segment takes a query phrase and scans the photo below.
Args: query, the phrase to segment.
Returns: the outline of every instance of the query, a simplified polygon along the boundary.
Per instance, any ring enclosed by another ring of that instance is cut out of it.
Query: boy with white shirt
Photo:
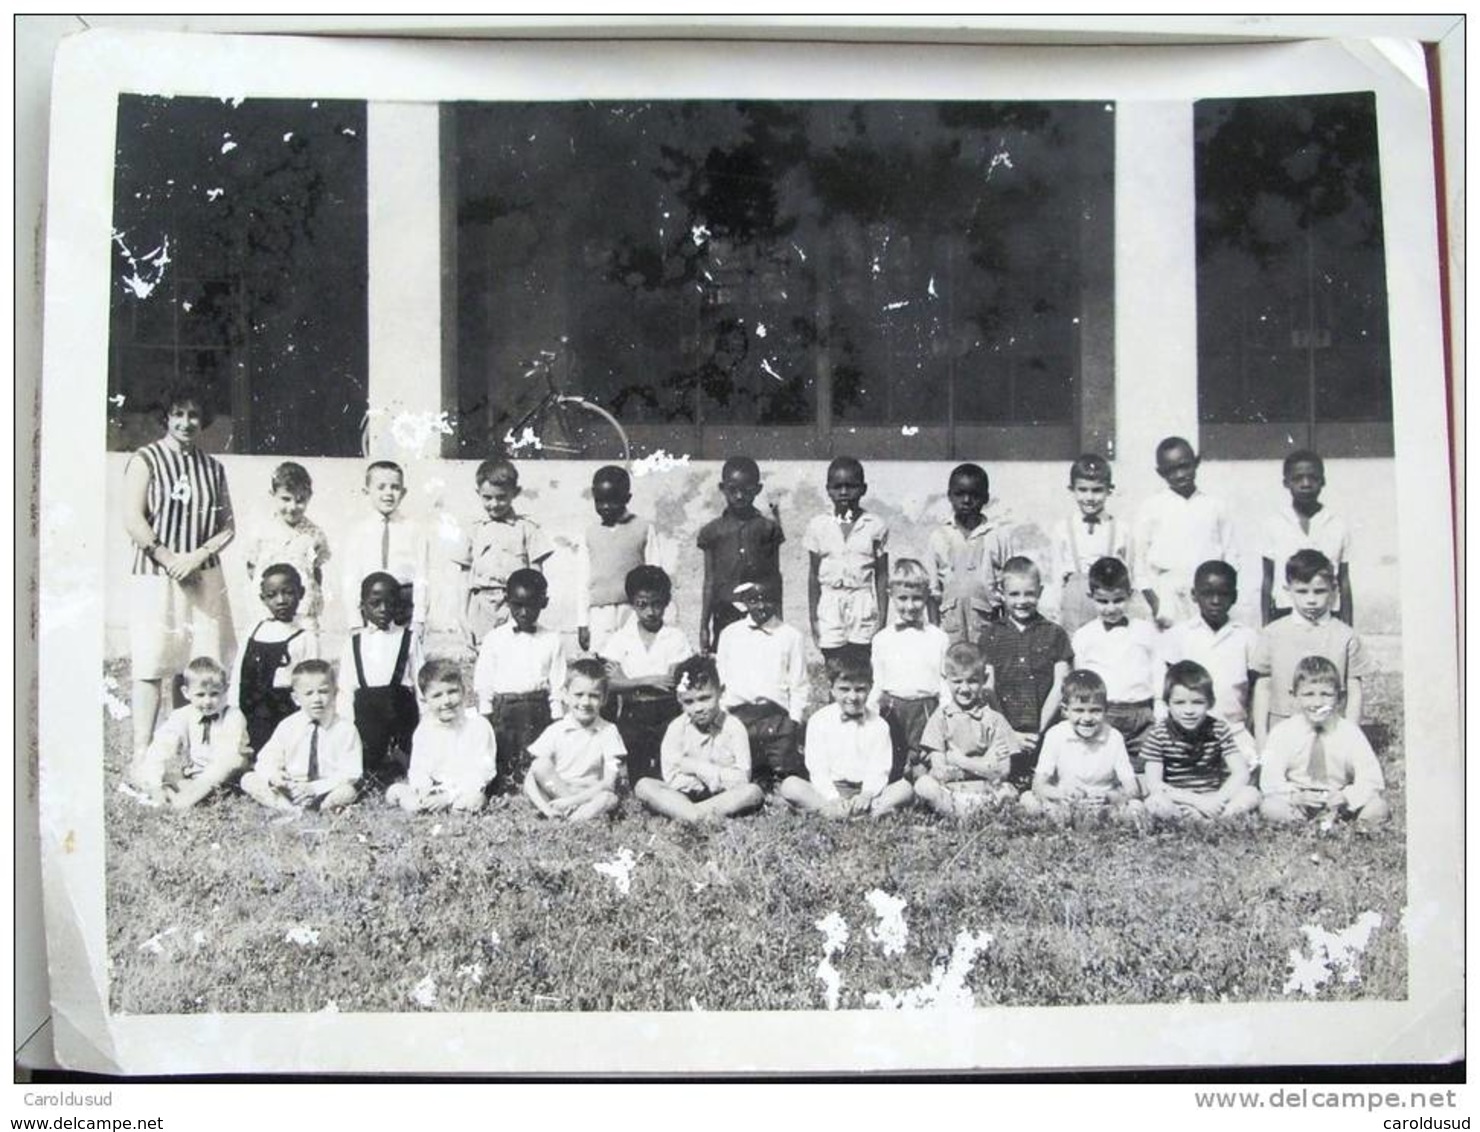
[[[1248,725],[1251,689],[1257,634],[1251,629],[1230,620],[1230,612],[1238,600],[1237,573],[1229,563],[1215,560],[1202,563],[1194,574],[1193,597],[1200,614],[1172,627],[1161,637],[1163,663],[1168,666],[1183,661],[1193,661],[1209,672],[1213,686],[1211,715],[1227,723],[1241,755],[1251,768],[1257,765],[1256,747]]]
[[[351,525],[344,542],[341,563],[342,582],[341,597],[346,614],[357,608],[362,580],[373,572],[384,572],[396,577],[410,615],[411,629],[419,640],[423,635],[428,606],[428,542],[423,528],[399,509],[407,493],[404,473],[399,465],[390,461],[375,461],[367,467],[364,491],[373,512]]]
[[[504,602],[510,618],[493,630],[482,640],[474,672],[474,687],[480,713],[486,716],[494,731],[498,749],[498,773],[494,792],[508,793],[517,789],[529,765],[528,748],[563,710],[560,694],[566,682],[566,662],[561,634],[538,624],[539,615],[548,603],[548,582],[540,571],[526,567],[509,574]]]
[[[640,779],[660,777],[659,755],[665,733],[682,711],[674,697],[676,667],[696,652],[681,629],[663,623],[671,597],[672,584],[666,572],[657,566],[640,565],[627,573],[624,587],[634,615],[605,641],[604,654],[611,691],[616,692],[620,703],[616,722],[626,747],[628,781],[633,788]]]
[[[292,693],[299,710],[280,723],[256,759],[255,768],[242,777],[242,791],[266,807],[297,812],[305,809],[334,810],[353,803],[358,798],[358,784],[363,772],[362,749],[358,731],[351,721],[335,713],[335,677],[328,661],[308,660],[299,663],[292,672]]]
[[[867,815],[882,816],[911,804],[915,794],[908,780],[889,781],[894,749],[888,726],[867,704],[873,679],[867,666],[855,657],[844,655],[829,664],[833,703],[817,711],[808,721],[805,748],[806,778],[796,775],[783,779],[779,793],[792,807],[834,818],[844,818]]]
[[[781,621],[779,615],[781,588],[779,576],[749,570],[733,594],[746,605],[747,617],[726,627],[720,635],[716,661],[725,692],[722,705],[745,726],[750,742],[755,782],[768,792],[788,776],[806,773],[798,751],[798,735],[807,703],[808,687],[802,635]]]
[[[1137,573],[1137,587],[1144,593],[1157,627],[1166,628],[1189,617],[1193,612],[1190,596],[1195,568],[1201,562],[1214,559],[1231,562],[1236,560],[1234,531],[1222,501],[1198,489],[1196,480],[1200,460],[1189,442],[1179,436],[1163,439],[1156,448],[1156,470],[1167,486],[1142,504],[1135,521],[1131,561]]]
[[[1334,566],[1337,597],[1333,609],[1334,615],[1349,626],[1353,625],[1353,597],[1349,571],[1350,535],[1346,521],[1331,511],[1319,498],[1326,482],[1323,459],[1313,451],[1299,450],[1286,456],[1283,466],[1283,484],[1290,494],[1289,505],[1272,514],[1262,531],[1263,579],[1261,590],[1261,617],[1265,624],[1292,613],[1291,593],[1283,582],[1283,565],[1300,549],[1314,549],[1324,554]]]
[[[940,704],[944,693],[944,660],[951,641],[944,630],[928,621],[930,576],[918,560],[902,558],[895,561],[890,575],[891,623],[873,637],[870,654],[873,683],[869,702],[890,727],[895,745],[895,759],[891,772],[891,782],[921,767],[920,742],[927,721]]]
[[[1379,762],[1359,726],[1338,714],[1343,692],[1339,668],[1324,656],[1307,656],[1296,664],[1291,694],[1299,711],[1270,730],[1264,752],[1262,816],[1271,821],[1294,822],[1320,817],[1355,819],[1360,826],[1377,825],[1391,817],[1384,795],[1385,783]]]
[[[197,657],[188,664],[182,677],[182,691],[187,704],[173,711],[155,733],[142,761],[129,777],[154,802],[182,810],[194,806],[245,768],[248,745],[246,716],[226,702],[227,677],[224,668],[211,657]]]
[[[1159,635],[1150,622],[1128,618],[1125,608],[1131,596],[1130,578],[1125,564],[1114,558],[1101,558],[1091,566],[1089,576],[1090,595],[1100,618],[1081,627],[1073,636],[1071,643],[1076,668],[1094,673],[1103,682],[1106,692],[1105,721],[1122,735],[1135,772],[1139,775],[1143,768],[1138,756],[1141,740],[1156,721],[1155,703],[1164,681]]]
[[[413,736],[409,772],[406,781],[393,784],[386,792],[386,802],[412,813],[445,811],[476,812],[484,807],[486,786],[496,773],[496,740],[488,721],[465,710],[466,694],[461,669],[457,662],[441,659],[428,662],[418,672],[418,684],[427,709]]]

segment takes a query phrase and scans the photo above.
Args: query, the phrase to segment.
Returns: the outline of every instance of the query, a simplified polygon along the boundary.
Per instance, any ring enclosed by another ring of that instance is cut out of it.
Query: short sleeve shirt
[[[1313,622],[1296,613],[1280,618],[1266,626],[1258,639],[1252,662],[1252,671],[1270,679],[1270,712],[1279,716],[1290,716],[1296,714],[1292,687],[1295,668],[1305,656],[1324,656],[1337,667],[1344,687],[1351,679],[1360,679],[1372,675],[1375,669],[1357,634],[1346,624],[1329,615]]]
[[[1091,740],[1082,739],[1066,720],[1054,726],[1046,733],[1035,774],[1044,776],[1062,787],[1081,787],[1093,793],[1103,793],[1118,785],[1134,781],[1134,775],[1122,737],[1116,729],[1108,725],[1102,725],[1097,735]]]
[[[779,574],[779,548],[784,539],[783,531],[774,520],[758,511],[746,517],[736,517],[727,510],[700,528],[696,543],[701,550],[713,552],[714,569],[709,579],[712,601],[728,601],[732,599],[733,590],[747,567],[754,567],[765,572]]]
[[[1003,713],[1014,729],[1026,732],[1039,730],[1043,706],[1053,685],[1055,666],[1072,664],[1073,653],[1068,635],[1061,626],[1036,613],[1031,620],[1020,626],[1010,620],[986,623],[977,642],[994,674],[994,686]]]
[[[474,587],[503,588],[510,574],[516,570],[537,565],[553,554],[553,545],[541,527],[522,515],[514,514],[505,520],[486,519],[477,523],[456,562],[470,571],[469,584]]]
[[[997,758],[1005,772],[1011,754],[1007,742],[1011,727],[1007,719],[985,704],[967,710],[954,703],[943,703],[929,718],[922,733],[921,746],[925,750],[960,754],[974,757],[989,756]],[[967,777],[964,771],[948,777]]]
[[[1140,755],[1147,763],[1158,762],[1162,764],[1163,781],[1169,786],[1196,792],[1217,792],[1228,777],[1228,760],[1238,752],[1232,732],[1227,723],[1209,714],[1193,732],[1187,732],[1170,719],[1158,721],[1143,739]]]
[[[588,728],[569,716],[550,724],[528,749],[536,759],[552,755],[556,773],[569,784],[596,785],[615,772],[617,766],[626,756],[625,746],[616,727],[600,717]]]
[[[887,551],[888,529],[882,519],[867,511],[861,511],[845,532],[843,521],[835,514],[816,515],[809,523],[803,537],[803,545],[808,552],[819,556],[818,578],[822,587],[851,590],[861,589],[874,585],[874,569],[876,560]]]

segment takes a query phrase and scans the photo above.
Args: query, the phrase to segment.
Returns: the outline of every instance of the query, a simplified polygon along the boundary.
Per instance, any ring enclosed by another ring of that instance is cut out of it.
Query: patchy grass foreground
[[[557,828],[515,803],[472,817],[412,818],[374,802],[333,817],[275,815],[235,795],[179,816],[146,808],[118,793],[127,723],[108,720],[108,935],[112,1007],[126,1013],[281,1011],[822,1009],[832,984],[841,1009],[943,1000],[1022,1005],[1273,1000],[1286,997],[1292,954],[1309,955],[1305,926],[1340,932],[1374,911],[1380,918],[1353,968],[1330,962],[1331,977],[1312,989],[1319,998],[1402,998],[1406,995],[1404,805],[1398,677],[1382,677],[1373,690],[1374,735],[1398,818],[1387,831],[1367,837],[1349,828],[1280,830],[1251,823],[1225,829],[1056,829],[1013,813],[954,825],[919,811],[877,823],[828,824],[773,808],[715,831],[690,831],[652,817],[631,801],[610,824]],[[848,937],[824,962],[825,922]],[[902,902],[904,934],[876,890]]]

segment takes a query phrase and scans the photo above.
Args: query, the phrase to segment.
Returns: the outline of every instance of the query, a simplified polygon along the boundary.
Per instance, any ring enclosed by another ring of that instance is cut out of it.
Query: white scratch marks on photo
[[[345,127],[340,130],[342,135],[350,137],[356,137],[357,135],[356,131],[353,128]]]
[[[689,464],[690,458],[689,454],[671,454],[661,448],[633,462],[631,470],[633,476],[639,478],[647,475],[668,472],[678,468],[684,468]]]
[[[286,143],[290,142],[293,136],[294,136],[292,130],[283,134],[282,139],[283,142]]]
[[[781,382],[785,380],[773,367],[770,359],[761,359],[760,368],[777,382]]]
[[[690,236],[694,244],[698,247],[702,247],[711,237],[711,230],[703,223],[694,225],[691,229]]]
[[[638,860],[629,848],[622,847],[611,861],[595,863],[592,867],[596,872],[611,879],[619,894],[624,897],[630,893],[632,875]]]
[[[900,309],[909,305],[909,300],[900,300],[883,305],[883,311],[891,311]]]
[[[222,103],[228,105],[233,109],[237,109],[246,101],[244,96],[238,95],[238,96],[221,97]]]
[[[511,431],[506,432],[503,441],[511,454],[528,448],[537,451],[542,449],[543,445],[540,439],[530,427],[526,427],[517,438]]]
[[[431,975],[427,975],[414,986],[410,994],[411,1000],[419,1006],[430,1009],[436,1007],[438,989],[435,981]]]
[[[164,237],[160,246],[142,256],[136,257],[125,241],[127,233],[116,230],[112,234],[112,239],[122,253],[130,268],[130,274],[123,277],[123,284],[139,299],[147,298],[156,288],[163,279],[166,266],[172,261],[169,255],[169,237]],[[149,265],[153,268],[152,272],[145,272],[140,265]]]
[[[238,143],[232,140],[227,140],[221,145],[220,152],[223,156],[238,148]],[[230,134],[224,136],[229,139]]]
[[[985,179],[989,181],[997,168],[1002,166],[1010,170],[1014,168],[1010,153],[1004,148],[995,153],[990,160]]]
[[[121,689],[117,682],[114,678],[105,676],[103,683],[103,703],[111,718],[115,720],[122,720],[130,717],[131,711],[129,704],[116,694]]]
[[[950,956],[944,962],[936,960],[929,983],[896,995],[885,992],[870,992],[864,996],[868,1005],[885,1009],[971,1009],[976,1005],[974,996],[966,985],[966,980],[979,954],[995,940],[990,932],[975,933],[964,929],[956,935]]]
[[[285,941],[301,947],[310,947],[317,946],[320,936],[318,931],[304,925],[296,925],[287,931],[284,937]]]
[[[849,932],[847,922],[835,910],[814,924],[824,937],[822,957],[816,969],[816,976],[824,985],[824,997],[828,1011],[838,1009],[842,983],[841,974],[832,963],[833,957],[846,948]]]
[[[877,925],[868,929],[867,937],[878,945],[885,957],[903,954],[908,936],[908,929],[903,916],[906,900],[889,894],[880,889],[874,889],[866,894],[865,899],[872,909],[879,921]]]
[[[912,437],[918,435],[920,430],[918,426],[908,425],[903,425],[901,428],[901,435],[905,437]]]
[[[138,950],[157,955],[163,954],[165,950],[163,943],[164,939],[179,932],[177,927],[170,927],[152,936],[141,944]]]
[[[801,261],[806,263],[807,257],[804,251],[800,246],[793,242],[792,246]]]
[[[938,294],[936,289],[934,276],[932,275],[928,281],[927,290],[927,295],[931,298],[937,298]]]
[[[760,338],[765,338],[768,333],[768,329],[764,323],[757,323],[755,330],[756,336]]]
[[[1291,949],[1289,956],[1290,975],[1283,988],[1285,994],[1300,993],[1312,996],[1335,976],[1345,984],[1354,984],[1360,980],[1359,960],[1370,942],[1371,935],[1382,923],[1382,915],[1370,910],[1363,913],[1347,928],[1334,932],[1315,925],[1302,925],[1309,955],[1302,955],[1299,949]]]

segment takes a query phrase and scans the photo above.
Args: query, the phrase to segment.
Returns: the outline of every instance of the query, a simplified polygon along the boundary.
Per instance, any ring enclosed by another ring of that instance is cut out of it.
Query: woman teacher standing
[[[134,453],[125,468],[124,525],[134,547],[129,592],[134,763],[137,767],[151,740],[161,703],[163,680],[172,681],[190,659],[207,655],[228,668],[234,641],[227,591],[218,556],[236,534],[224,468],[198,447],[200,433],[214,417],[202,390],[192,385],[178,385],[167,390],[161,402],[164,436]]]

